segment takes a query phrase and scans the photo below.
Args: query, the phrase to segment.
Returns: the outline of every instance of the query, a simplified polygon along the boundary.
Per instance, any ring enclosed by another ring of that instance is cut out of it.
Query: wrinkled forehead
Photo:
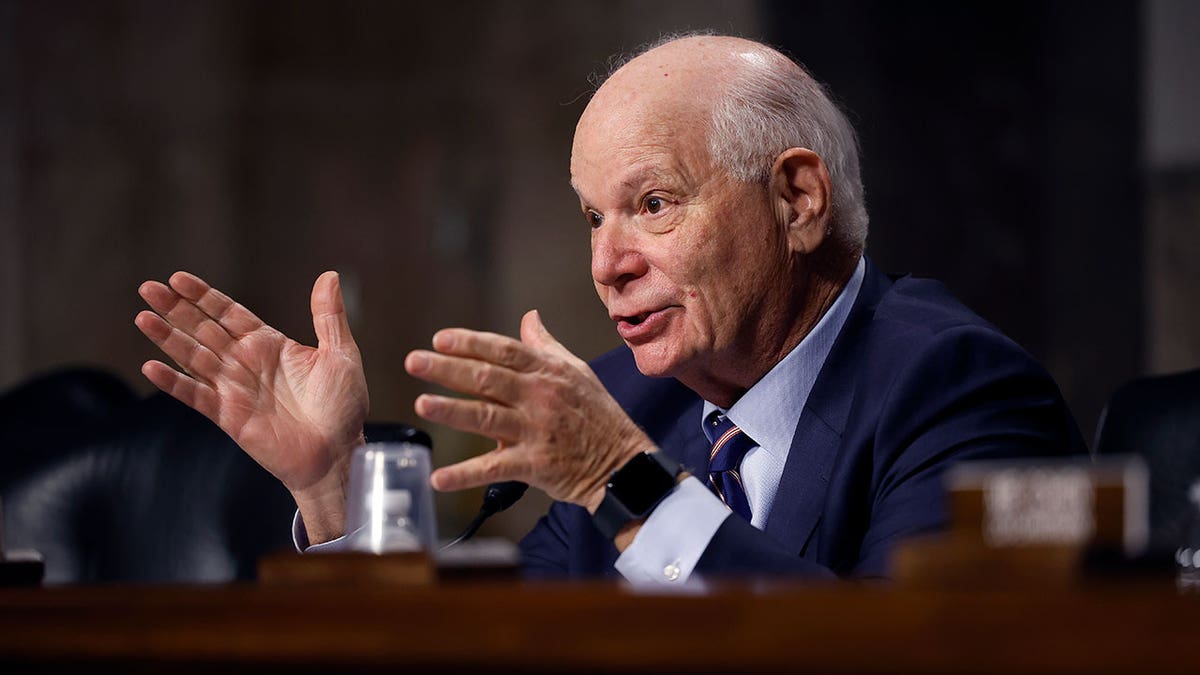
[[[572,186],[585,200],[598,199],[620,193],[623,188],[633,189],[650,175],[660,176],[693,177],[707,171],[710,163],[708,121],[702,110],[686,107],[663,105],[656,101],[641,100],[627,105],[597,110],[598,114],[585,116],[578,125],[572,151],[570,169]]]

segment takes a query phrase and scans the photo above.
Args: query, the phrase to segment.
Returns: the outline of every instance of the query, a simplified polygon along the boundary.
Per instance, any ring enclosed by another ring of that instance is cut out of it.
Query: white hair
[[[740,181],[767,183],[776,157],[787,149],[795,147],[807,148],[821,157],[830,175],[833,197],[829,231],[849,252],[862,252],[868,233],[868,220],[860,171],[858,139],[851,124],[826,91],[802,66],[770,47],[753,42],[741,55],[745,66],[727,83],[714,104],[709,135],[709,149],[714,162]],[[673,41],[713,33],[689,33],[667,36],[629,56],[610,61],[609,75],[639,55]]]

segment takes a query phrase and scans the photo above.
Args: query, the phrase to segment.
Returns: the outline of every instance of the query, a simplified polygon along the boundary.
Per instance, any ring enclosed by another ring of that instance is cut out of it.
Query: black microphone
[[[471,538],[488,518],[512,506],[522,497],[529,487],[526,483],[515,481],[492,483],[487,487],[480,510],[476,516],[461,534],[442,547],[442,551]]]
[[[517,481],[506,481],[508,482],[494,483],[489,485],[485,493],[481,510],[487,510],[490,516],[505,510],[513,505],[524,495],[528,488],[528,484]]]

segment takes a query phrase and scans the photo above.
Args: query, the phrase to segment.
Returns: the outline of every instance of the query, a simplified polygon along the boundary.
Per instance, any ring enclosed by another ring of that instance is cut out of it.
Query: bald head
[[[727,84],[739,77],[739,72],[768,63],[767,49],[758,44],[737,38],[712,36],[699,36],[679,39],[654,47],[627,61],[610,75],[596,93],[581,118],[581,125],[601,117],[614,114],[629,116],[650,107],[660,110],[681,110],[710,117],[717,95],[727,89]]]
[[[612,90],[630,86],[650,85],[653,91],[663,94],[673,91],[679,97],[714,102],[713,95],[727,90],[730,83],[759,71],[774,70],[800,79],[811,79],[799,66],[775,50],[756,42],[737,37],[706,35],[696,35],[663,41],[619,63],[602,84],[592,99],[603,101],[612,95]]]
[[[715,166],[746,182],[766,182],[775,159],[788,148],[808,148],[820,156],[828,169],[834,190],[830,232],[852,254],[862,253],[867,233],[867,218],[860,175],[857,140],[851,125],[822,88],[804,69],[778,51],[754,41],[729,36],[697,35],[667,40],[624,62],[600,87],[580,119],[575,138],[585,131],[615,140],[636,121],[657,118],[679,130],[697,130]]]

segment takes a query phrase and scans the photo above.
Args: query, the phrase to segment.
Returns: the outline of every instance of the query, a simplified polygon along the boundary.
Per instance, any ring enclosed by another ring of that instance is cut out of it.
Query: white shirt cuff
[[[320,544],[310,545],[306,529],[299,510],[294,515],[292,531],[294,545],[298,552],[303,553],[344,552],[349,550],[347,537],[343,536]]]
[[[688,477],[673,489],[671,493],[659,503],[642,526],[632,542],[616,561],[615,568],[633,585],[681,585],[689,579],[696,565],[721,524],[732,513],[719,498],[694,477]]]

